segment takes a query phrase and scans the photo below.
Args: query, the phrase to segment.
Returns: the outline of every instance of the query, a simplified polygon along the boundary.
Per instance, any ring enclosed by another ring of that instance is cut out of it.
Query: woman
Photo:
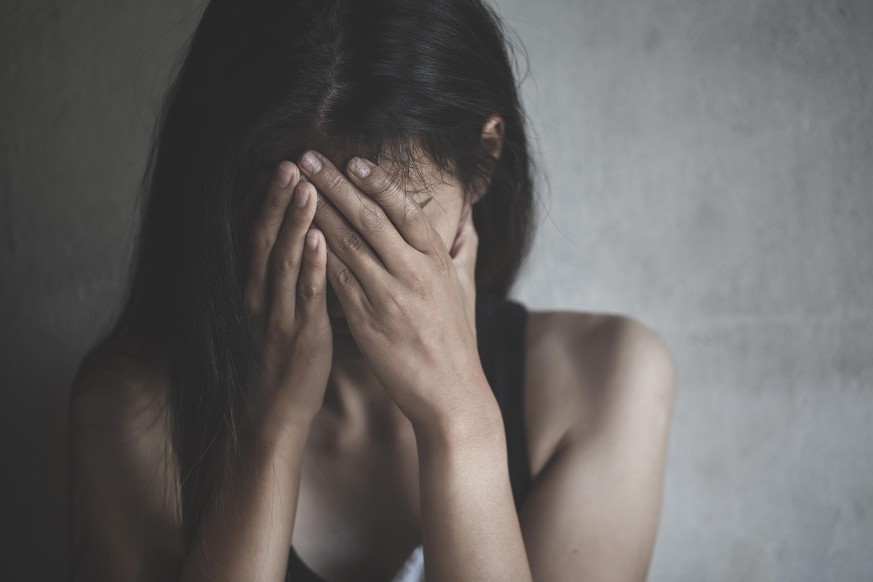
[[[629,317],[610,314],[530,311],[507,297],[533,236],[533,190],[524,119],[504,31],[496,14],[477,0],[213,1],[206,7],[159,118],[144,190],[142,224],[127,302],[114,328],[83,360],[72,392],[72,538],[74,575],[90,580],[345,580],[512,581],[642,580],[646,575],[657,529],[675,377],[673,360],[655,333]]]

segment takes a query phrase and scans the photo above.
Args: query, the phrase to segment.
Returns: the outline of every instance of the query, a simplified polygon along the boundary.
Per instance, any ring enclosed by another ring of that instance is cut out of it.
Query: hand
[[[257,387],[258,411],[270,414],[269,421],[307,426],[321,407],[332,361],[333,340],[326,304],[326,247],[323,233],[309,228],[316,211],[316,192],[312,184],[299,180],[300,172],[296,165],[283,160],[270,182],[260,215],[252,229],[250,270],[244,294],[247,314],[251,317],[259,339],[262,343],[261,382]],[[315,250],[307,242],[317,242]]]
[[[459,281],[464,292],[465,310],[468,321],[475,338],[477,337],[476,320],[476,297],[475,270],[478,245],[479,238],[472,219],[472,207],[467,204],[461,219],[450,254],[458,276]]]
[[[359,178],[350,167],[348,179],[323,155],[312,152],[320,166],[309,170],[301,160],[301,169],[320,192],[315,219],[327,242],[327,276],[341,304],[351,334],[378,380],[414,426],[451,421],[462,415],[477,414],[496,403],[484,375],[478,353],[475,326],[475,261],[478,238],[470,218],[460,230],[451,253],[419,205],[377,165],[362,159],[370,174]]]

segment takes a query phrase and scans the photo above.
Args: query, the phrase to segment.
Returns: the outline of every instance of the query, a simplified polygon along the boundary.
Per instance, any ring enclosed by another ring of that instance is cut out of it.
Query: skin
[[[355,341],[374,376],[413,427],[417,447],[421,489],[421,526],[424,551],[433,557],[425,563],[428,580],[530,580],[531,575],[514,506],[506,466],[498,461],[507,455],[500,410],[481,367],[476,344],[473,281],[477,240],[468,208],[452,249],[407,192],[389,179],[383,168],[361,158],[351,160],[346,176],[324,156],[311,150],[298,163],[320,197],[315,219],[327,242],[327,275],[341,303]],[[312,196],[316,191],[303,184]],[[474,560],[471,548],[479,550]]]
[[[151,567],[146,579],[213,579],[282,580],[290,543],[308,565],[328,580],[389,579],[418,542],[425,546],[427,580],[531,580],[554,582],[645,579],[657,529],[676,374],[674,362],[662,341],[642,324],[620,315],[531,311],[527,336],[524,419],[534,486],[518,515],[511,501],[502,419],[475,353],[471,287],[477,237],[467,223],[460,187],[449,178],[426,193],[430,200],[379,184],[377,167],[365,183],[322,155],[322,170],[302,181],[299,165],[284,161],[279,167],[253,240],[255,258],[245,299],[250,313],[260,323],[265,343],[266,382],[259,388],[263,405],[246,424],[243,458],[205,516],[194,551],[182,557],[175,543],[177,498],[157,494],[179,478],[166,469],[161,456],[146,453],[167,446],[167,423],[142,421],[165,383],[158,374],[134,368],[119,377],[117,361],[82,368],[71,418],[80,460],[75,480],[86,494],[78,503],[92,543],[86,566],[93,579],[133,580]],[[498,156],[503,126],[494,118],[483,126],[483,139]],[[368,230],[361,218],[380,209],[394,226]],[[341,336],[327,315],[344,313],[352,336]],[[427,220],[391,220],[401,208],[412,217],[418,208]],[[293,206],[292,195],[306,190],[311,194],[302,208]],[[92,427],[106,425],[127,437],[113,439]],[[314,251],[303,246],[308,232],[319,241]],[[87,436],[116,448],[89,447]],[[267,289],[267,269],[274,269],[274,289]],[[231,515],[213,508],[235,507]]]
[[[310,182],[301,186],[319,198],[314,219],[327,241],[327,275],[340,302],[354,343],[383,391],[418,429],[426,430],[450,421],[462,423],[474,420],[485,407],[496,406],[492,391],[485,384],[476,346],[474,273],[477,239],[469,206],[465,206],[453,249],[417,202],[390,179],[383,168],[367,160],[355,158],[348,165],[363,164],[368,175],[361,177],[350,171],[348,179],[324,156],[312,150],[303,155],[301,165]],[[455,192],[440,192],[446,198]]]

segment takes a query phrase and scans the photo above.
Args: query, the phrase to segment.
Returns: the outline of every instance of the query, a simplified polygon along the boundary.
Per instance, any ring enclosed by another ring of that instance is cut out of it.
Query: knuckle
[[[367,183],[368,186],[375,195],[382,198],[390,196],[393,192],[392,185],[392,181],[387,176],[380,174],[379,175],[371,174],[371,178]]]
[[[427,279],[419,270],[411,270],[407,278],[408,282],[408,286],[409,290],[415,297],[422,298],[426,297],[428,290]]]
[[[405,219],[408,224],[414,226],[420,225],[424,219],[424,214],[420,207],[410,202],[405,204]]]
[[[352,278],[352,274],[350,270],[347,266],[343,265],[338,268],[335,274],[336,282],[344,287],[350,285]]]
[[[392,289],[389,294],[385,307],[386,313],[389,317],[397,316],[396,315],[403,312],[405,303],[406,303],[405,294],[401,293],[396,289]]]
[[[341,188],[345,185],[345,179],[343,175],[338,172],[330,171],[332,172],[327,172],[324,178],[327,187],[333,190],[337,190]]]
[[[378,233],[384,231],[387,225],[384,213],[373,209],[368,206],[365,206],[361,213],[360,219],[361,227],[365,233]]]
[[[310,191],[310,195],[316,195],[316,203],[315,205],[317,213],[321,213],[329,211],[327,199],[323,195],[319,195]]]
[[[281,275],[287,275],[296,271],[298,264],[297,260],[282,253],[274,255],[271,262],[275,273]]]
[[[312,283],[304,281],[302,281],[298,284],[297,293],[299,298],[306,302],[310,302],[320,297],[323,293],[321,287]]]
[[[346,230],[341,234],[339,242],[342,246],[352,251],[357,252],[361,251],[363,248],[363,239],[354,232],[350,230]]]

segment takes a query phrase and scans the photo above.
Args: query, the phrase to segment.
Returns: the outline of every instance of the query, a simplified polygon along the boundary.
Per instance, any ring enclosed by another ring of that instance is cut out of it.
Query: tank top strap
[[[527,441],[524,423],[524,400],[526,337],[528,311],[524,304],[514,300],[491,296],[477,297],[477,340],[480,357],[486,377],[494,393],[502,413],[507,444],[508,468],[515,506],[519,511],[532,483],[532,478],[529,465]]]

